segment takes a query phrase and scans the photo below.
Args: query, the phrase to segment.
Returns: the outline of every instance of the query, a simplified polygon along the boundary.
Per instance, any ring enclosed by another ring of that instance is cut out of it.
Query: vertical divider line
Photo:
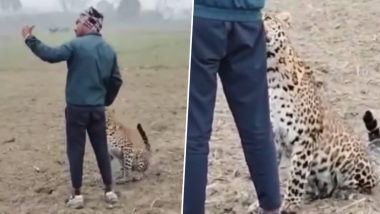
[[[193,23],[194,5],[194,0],[190,0],[192,1],[191,18],[190,35],[189,48],[188,67],[188,73],[187,78],[188,76],[187,93],[186,113],[186,114],[184,142],[184,146],[183,153],[184,151],[183,160],[183,168],[182,185],[181,204],[181,214],[183,214],[184,204],[184,191],[185,179],[186,159],[187,136],[188,120],[188,113],[189,101],[190,81],[191,64],[192,48],[193,27]]]

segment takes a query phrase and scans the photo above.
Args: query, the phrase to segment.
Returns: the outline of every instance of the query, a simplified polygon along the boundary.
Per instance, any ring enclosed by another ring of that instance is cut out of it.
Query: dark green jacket
[[[90,33],[76,38],[58,47],[50,47],[44,44],[34,36],[29,36],[25,42],[35,55],[44,61],[51,63],[66,61],[68,69],[66,87],[66,101],[68,105],[95,106],[110,106],[116,97],[123,82],[119,71],[116,54],[112,47],[104,41],[100,34],[96,33]]]
[[[206,18],[216,19],[226,21],[256,21],[261,19],[261,11],[263,7],[264,9],[265,4],[265,0],[194,0],[194,16]]]

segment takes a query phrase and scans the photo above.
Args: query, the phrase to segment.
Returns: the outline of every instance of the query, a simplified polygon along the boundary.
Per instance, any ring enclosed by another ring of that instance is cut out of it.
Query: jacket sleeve
[[[51,63],[55,63],[68,60],[71,57],[73,50],[71,43],[66,43],[60,46],[56,47],[50,47],[44,44],[38,39],[34,36],[29,36],[25,41],[26,45],[30,48],[32,52],[42,60]]]
[[[117,60],[117,58],[115,55],[114,63],[112,71],[109,82],[108,83],[106,98],[105,102],[105,106],[109,106],[112,105],[112,104],[116,98],[123,83],[123,81],[120,72]]]

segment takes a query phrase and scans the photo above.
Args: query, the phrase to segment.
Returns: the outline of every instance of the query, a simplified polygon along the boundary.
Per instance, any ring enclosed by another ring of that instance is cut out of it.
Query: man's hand
[[[22,36],[24,39],[25,40],[28,36],[32,35],[32,30],[33,32],[34,25],[30,26],[25,26],[23,27],[21,32]]]

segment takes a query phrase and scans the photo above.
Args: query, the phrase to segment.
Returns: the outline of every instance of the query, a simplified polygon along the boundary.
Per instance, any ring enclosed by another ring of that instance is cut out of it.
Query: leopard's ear
[[[262,11],[261,14],[262,20],[265,21],[272,18],[271,16],[273,16],[273,13],[268,11]]]
[[[290,13],[291,12],[285,11],[283,11],[276,14],[277,19],[278,19],[285,24],[288,29],[291,26],[292,22],[292,17]]]
[[[261,12],[261,16],[264,20],[267,15],[267,12],[263,11]]]

